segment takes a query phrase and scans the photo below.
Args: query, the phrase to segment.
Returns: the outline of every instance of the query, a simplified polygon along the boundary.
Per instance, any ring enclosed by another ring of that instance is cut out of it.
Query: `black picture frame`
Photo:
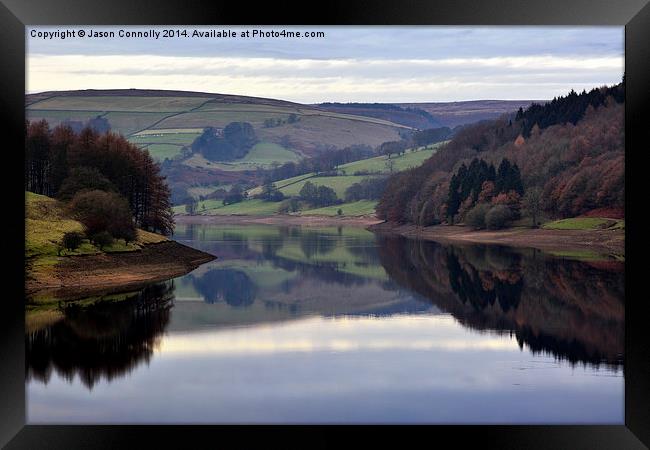
[[[259,445],[269,446],[323,448],[357,441],[367,446],[375,444],[406,446],[420,439],[427,446],[447,442],[456,447],[468,444],[504,449],[541,448],[612,449],[640,449],[650,447],[650,408],[648,400],[650,373],[650,348],[642,320],[647,295],[643,295],[642,277],[629,269],[636,267],[643,268],[643,251],[640,216],[643,209],[643,154],[647,153],[650,136],[646,110],[650,100],[650,5],[647,0],[610,1],[606,0],[483,0],[442,0],[425,2],[413,0],[371,2],[359,0],[331,1],[315,4],[281,1],[264,3],[166,0],[114,0],[107,2],[72,0],[2,0],[0,7],[0,44],[2,48],[1,101],[5,137],[11,144],[13,158],[3,166],[3,181],[10,183],[3,192],[10,194],[4,229],[16,231],[16,238],[7,238],[4,257],[10,262],[4,270],[12,290],[6,290],[0,321],[1,343],[0,444],[9,449],[28,448],[130,448],[139,445],[191,448],[222,445],[227,438],[229,447],[252,448]],[[139,25],[145,24],[204,25],[278,24],[328,25],[625,25],[626,121],[626,287],[625,388],[625,426],[370,426],[354,427],[332,426],[44,426],[25,425],[24,304],[18,300],[24,296],[24,267],[16,262],[24,259],[24,191],[20,185],[22,172],[13,167],[23,159],[25,72],[25,26],[54,24]]]

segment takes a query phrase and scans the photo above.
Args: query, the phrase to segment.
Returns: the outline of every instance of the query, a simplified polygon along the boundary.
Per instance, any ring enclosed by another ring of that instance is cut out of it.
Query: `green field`
[[[563,219],[546,223],[541,227],[545,229],[566,230],[585,230],[608,229],[615,229],[624,228],[625,222],[624,220],[590,217],[581,217],[577,218],[573,218]]]
[[[53,110],[64,110],[103,111],[146,112],[180,112],[199,107],[211,98],[191,97],[161,97],[139,96],[123,96],[111,95],[109,96],[57,96],[34,103],[29,106],[30,109]]]
[[[195,154],[188,159],[184,160],[183,164],[193,167],[204,168],[210,168],[228,171],[255,170],[258,168],[269,168],[275,162],[282,164],[288,162],[296,162],[301,158],[298,154],[279,145],[267,142],[260,142],[254,146],[244,158],[232,161],[225,161],[219,162],[206,160],[201,154]]]
[[[84,228],[81,223],[70,218],[63,204],[56,200],[42,195],[26,192],[25,203],[26,212],[25,219],[25,256],[32,259],[33,264],[42,266],[55,265],[60,256],[91,254],[101,253],[100,249],[85,239],[81,246],[74,251],[60,250],[62,239],[65,233],[74,231],[83,232]],[[138,237],[135,243],[126,244],[123,239],[115,240],[113,244],[104,248],[102,252],[118,252],[138,250],[141,244],[161,241],[167,239],[162,236],[156,234],[138,230]]]
[[[154,159],[158,161],[163,161],[167,158],[171,159],[175,156],[180,154],[182,146],[174,144],[151,144],[144,147],[146,148]]]
[[[198,206],[197,213],[201,215],[272,215],[277,213],[280,203],[278,202],[268,202],[258,199],[252,199],[224,206],[221,200],[207,200],[198,202]],[[177,214],[186,214],[185,205],[180,205],[173,208],[173,212]],[[205,211],[203,208],[205,205]]]
[[[286,120],[289,116],[289,113],[283,114],[252,111],[243,110],[241,111],[193,111],[170,116],[152,128],[164,128],[199,127],[203,128],[209,126],[222,128],[232,122],[243,121],[251,123],[256,128],[260,128],[265,120],[269,118]]]
[[[29,109],[26,111],[27,119],[31,121],[44,119],[48,121],[50,127],[54,127],[64,121],[78,121],[85,122],[100,115],[109,121],[112,130],[127,136],[131,134],[147,128],[158,121],[168,116],[168,113],[134,112],[109,112],[105,114],[103,111],[82,111],[52,110],[45,111],[34,109]]]
[[[191,132],[193,133],[163,133],[155,134],[151,133],[145,134],[138,134],[130,136],[128,140],[133,143],[138,144],[169,144],[190,145],[201,133]]]
[[[278,189],[286,196],[298,196],[301,189],[307,181],[311,182],[317,186],[323,185],[332,188],[340,199],[344,198],[345,190],[353,184],[357,183],[369,176],[337,176],[333,177],[312,177]]]
[[[162,130],[159,132],[148,130],[131,135],[128,139],[130,142],[148,150],[154,159],[159,161],[163,161],[167,158],[171,159],[181,153],[182,146],[189,146],[201,132],[190,129],[182,132],[177,129],[172,130]]]
[[[259,112],[264,113],[297,114],[302,114],[301,109],[299,105],[293,106],[288,104],[284,105],[277,105],[242,103],[224,103],[211,101],[203,105],[195,111],[205,112],[203,111],[227,112]]]
[[[392,156],[391,158],[394,162],[393,171],[400,171],[419,166],[426,160],[432,156],[442,143],[439,143],[423,149],[407,151],[403,156]],[[379,172],[388,173],[389,169],[386,165],[388,158],[387,156],[380,156],[353,162],[339,166],[339,170],[344,171],[347,175],[352,175],[357,171]]]
[[[353,174],[358,171],[388,173],[390,168],[386,167],[387,156],[379,156],[349,163],[339,166],[339,173],[345,173],[345,176],[333,177],[315,177],[315,173],[309,173],[286,179],[280,180],[275,182],[276,187],[282,191],[285,195],[297,195],[307,179],[316,185],[323,184],[322,180],[335,180],[331,186],[337,191],[337,195],[342,199],[345,189],[351,185],[367,177],[366,175],[353,176]],[[416,150],[411,150],[401,156],[393,156],[394,166],[393,171],[399,171],[421,165],[425,160],[431,157],[441,144],[439,143],[428,147]],[[248,191],[249,197],[261,193],[262,188],[259,186]],[[344,186],[343,190],[339,188]],[[334,186],[338,185],[339,189]]]
[[[47,119],[52,127],[65,120],[86,121],[100,114],[108,120],[112,130],[127,136],[136,134],[140,137],[148,131],[176,129],[199,131],[206,126],[223,127],[231,122],[242,121],[251,123],[261,141],[280,144],[286,135],[291,137],[292,147],[305,154],[312,154],[318,146],[324,143],[341,148],[351,145],[360,144],[375,146],[387,141],[399,139],[399,131],[408,127],[377,118],[336,113],[317,109],[313,107],[274,100],[216,94],[212,97],[175,94],[171,96],[156,96],[147,91],[138,96],[138,91],[134,90],[128,94],[106,92],[102,95],[89,95],[82,91],[78,95],[36,94],[27,96],[27,116],[29,120]],[[265,128],[264,123],[265,119],[282,119],[285,123],[277,127]],[[275,158],[279,162],[293,160],[291,156],[286,153]],[[300,117],[297,122],[289,124],[287,120],[292,113]],[[232,170],[250,170],[250,164],[229,169]],[[162,144],[177,143],[159,140],[154,142],[137,142]]]
[[[306,210],[301,211],[301,215],[313,215],[334,216],[338,216],[338,211],[340,208],[342,212],[342,216],[361,216],[374,214],[377,201],[371,200],[361,200],[359,201],[346,203],[319,208]]]
[[[210,185],[205,185],[193,186],[187,189],[188,193],[192,196],[198,199],[201,196],[206,196],[212,193],[217,189],[221,188],[227,191],[231,188],[231,184],[212,184]]]
[[[150,129],[144,130],[133,135],[135,137],[164,134],[195,134],[197,135],[203,132],[203,128],[174,128],[170,129]]]
[[[356,171],[361,171],[387,173],[386,156],[379,156],[346,164],[339,167],[339,174],[345,171],[346,175],[323,177],[310,173],[278,181],[273,184],[287,197],[298,197],[300,191],[307,181],[317,186],[323,185],[333,188],[339,199],[344,199],[346,190],[352,185],[372,176],[373,175],[351,175]],[[216,200],[199,203],[198,213],[203,214],[201,205],[206,204],[207,214],[214,214],[225,215],[229,214],[256,215],[276,214],[279,203],[269,203],[258,200],[254,204],[252,200],[224,207]],[[373,214],[377,202],[365,200],[320,208],[302,210],[301,214],[312,215],[336,216],[341,208],[343,216],[359,216]],[[417,166],[430,157],[440,147],[441,143],[424,148],[408,151],[403,156],[392,156],[395,163],[393,170],[398,171]],[[226,170],[240,170],[248,164],[242,161],[233,163],[213,163],[206,160],[200,155],[195,155],[184,163],[198,167],[217,167]],[[266,160],[273,160],[283,152],[289,152],[278,145],[259,143],[250,160],[262,163],[264,153],[274,155]],[[263,187],[259,186],[248,191],[248,196],[252,197],[261,193]],[[178,214],[185,214],[185,205],[180,205],[174,208],[174,212]],[[249,168],[254,165],[248,163]]]

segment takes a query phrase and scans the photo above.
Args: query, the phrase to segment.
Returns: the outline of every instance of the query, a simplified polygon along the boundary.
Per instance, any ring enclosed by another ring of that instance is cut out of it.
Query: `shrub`
[[[340,216],[344,213],[343,212],[341,208],[340,207],[337,211],[337,215]]]
[[[239,185],[234,185],[230,190],[225,196],[222,201],[222,205],[227,205],[242,202],[245,197],[243,188]]]
[[[465,223],[475,229],[482,229],[486,227],[486,216],[491,207],[486,204],[482,203],[477,205],[466,214],[465,219]]]
[[[188,198],[185,206],[185,210],[188,214],[193,215],[196,211],[198,207],[198,203],[196,199],[192,197],[191,197],[189,198]]]
[[[120,238],[125,240],[125,243],[134,242],[137,238],[137,232],[135,228],[131,222],[123,222],[119,223],[116,223],[109,227],[111,235],[115,238],[120,239]]]
[[[299,195],[301,199],[306,201],[312,203],[317,199],[318,195],[317,187],[311,182],[307,181],[300,190]]]
[[[290,211],[292,212],[296,212],[300,210],[300,204],[298,199],[294,198],[292,198],[289,202],[288,206]]]
[[[264,200],[274,202],[279,202],[285,199],[284,195],[281,191],[277,189],[276,185],[273,183],[268,183],[263,186],[262,192],[259,197]]]
[[[346,189],[345,194],[345,201],[355,201],[364,199],[373,200],[381,198],[382,195],[387,185],[388,177],[375,177],[373,178],[365,178],[358,183],[355,183]]]
[[[68,177],[64,179],[56,196],[61,200],[67,201],[74,197],[76,193],[83,191],[97,190],[111,192],[118,191],[115,187],[100,171],[95,168],[85,167],[77,167],[71,169]]]
[[[504,228],[513,218],[513,214],[510,208],[504,205],[498,205],[493,207],[489,210],[485,216],[485,224],[488,229],[494,230]]]
[[[95,245],[99,246],[100,250],[103,250],[105,246],[111,245],[113,243],[114,239],[112,235],[106,231],[101,231],[91,236],[91,240]]]
[[[63,237],[62,242],[63,247],[67,250],[72,251],[76,249],[80,246],[82,242],[84,237],[82,233],[72,231],[74,232],[66,232]]]
[[[132,240],[135,235],[135,228],[127,200],[118,194],[96,190],[91,191],[83,191],[76,194],[71,201],[69,206],[75,218],[81,222],[86,228],[86,234],[89,236],[105,231],[116,237],[128,239]]]
[[[318,195],[316,203],[317,206],[327,206],[332,205],[338,203],[338,198],[335,191],[331,188],[326,186],[320,185],[322,186],[318,186],[317,191]]]

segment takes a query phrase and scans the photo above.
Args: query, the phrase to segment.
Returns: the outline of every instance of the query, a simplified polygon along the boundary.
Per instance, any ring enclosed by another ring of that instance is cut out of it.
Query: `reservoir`
[[[26,319],[26,388],[27,422],[32,424],[261,423],[284,424],[313,423],[352,424],[420,423],[425,424],[624,424],[624,262],[612,260],[577,261],[533,250],[481,245],[455,246],[377,234],[355,227],[303,227],[264,225],[179,225],[173,239],[219,257],[186,275],[139,291],[92,299],[57,311],[30,312]]]

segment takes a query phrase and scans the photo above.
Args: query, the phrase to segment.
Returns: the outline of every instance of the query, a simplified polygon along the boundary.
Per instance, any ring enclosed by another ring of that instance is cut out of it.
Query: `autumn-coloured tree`
[[[54,197],[76,169],[84,168],[98,174],[113,185],[118,193],[127,200],[136,225],[147,230],[168,234],[173,231],[173,223],[170,200],[170,190],[161,174],[159,165],[154,161],[146,150],[142,150],[122,136],[112,132],[99,133],[89,126],[76,133],[69,126],[61,125],[51,131],[46,121],[26,123],[26,150],[25,183],[26,190]],[[91,179],[86,183],[82,182],[74,186],[91,185],[86,187],[99,188]],[[66,193],[67,198],[71,198],[77,190]]]
[[[542,207],[542,194],[541,190],[537,187],[532,187],[526,191],[522,199],[522,206],[525,211],[531,216],[532,222],[532,227],[537,228],[538,224],[537,220]]]
[[[573,93],[551,102],[552,106],[534,105],[510,118],[503,118],[467,126],[457,132],[453,138],[419,167],[393,174],[377,207],[377,217],[394,222],[432,223],[444,211],[442,218],[452,222],[475,204],[485,201],[491,194],[484,187],[484,181],[494,181],[494,190],[490,202],[507,205],[515,212],[520,205],[512,191],[521,198],[530,186],[540,189],[540,210],[552,217],[572,217],[600,208],[612,208],[622,211],[624,207],[625,148],[624,143],[624,86],[619,85],[579,94]],[[487,170],[491,166],[498,167],[492,180]],[[440,186],[445,186],[446,194],[440,195]]]

